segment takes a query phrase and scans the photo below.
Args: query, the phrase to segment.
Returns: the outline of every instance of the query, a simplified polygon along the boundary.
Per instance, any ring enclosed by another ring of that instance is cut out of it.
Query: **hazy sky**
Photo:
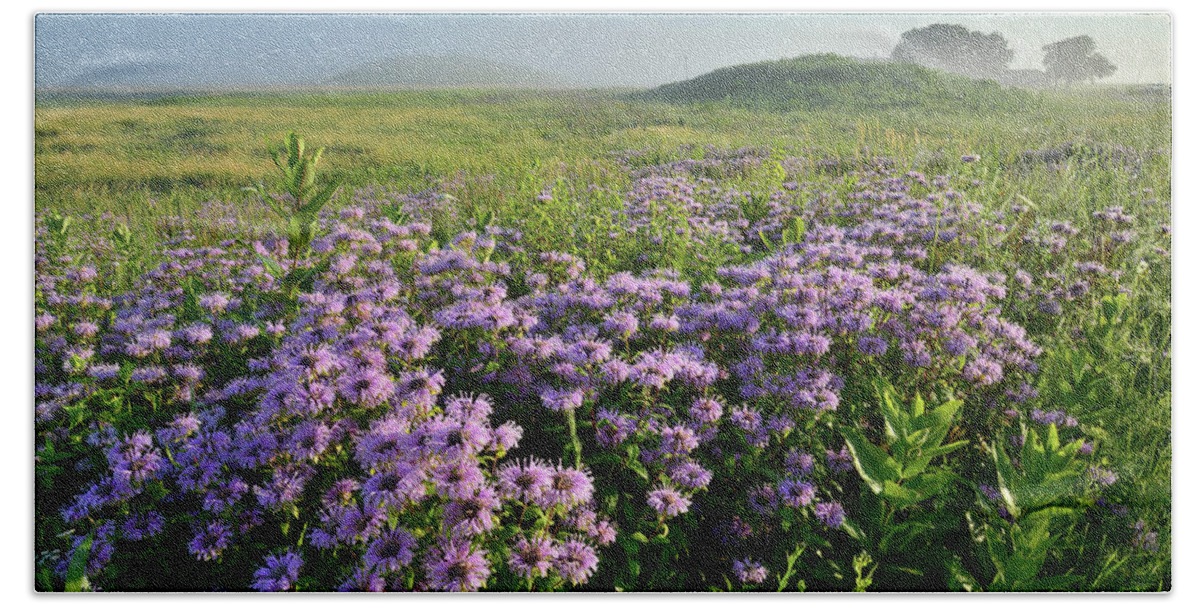
[[[1016,54],[1011,68],[1041,68],[1041,45],[1084,33],[1096,39],[1098,50],[1119,67],[1108,82],[1170,82],[1172,20],[1165,14],[1105,13],[1071,13],[687,14],[655,14],[40,14],[35,21],[35,79],[38,86],[69,86],[104,70],[153,69],[186,85],[209,86],[278,85],[310,82],[367,61],[402,55],[456,55],[478,57],[554,73],[579,86],[654,85],[687,78],[727,65],[823,52],[862,57],[887,57],[904,31],[937,22],[954,23],[987,33],[1000,31]]]

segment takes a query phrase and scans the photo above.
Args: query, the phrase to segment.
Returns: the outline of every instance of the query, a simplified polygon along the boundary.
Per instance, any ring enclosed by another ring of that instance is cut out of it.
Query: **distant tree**
[[[996,31],[990,34],[970,30],[960,25],[939,23],[920,28],[915,28],[903,33],[900,41],[893,51],[892,59],[898,62],[913,63],[966,75],[980,77],[995,77],[1003,73],[1013,58],[1014,52],[1008,48],[1008,41]]]
[[[1048,76],[1057,83],[1084,80],[1094,81],[1112,75],[1118,68],[1096,50],[1096,43],[1089,35],[1081,35],[1056,42],[1042,47],[1045,55],[1043,60]]]

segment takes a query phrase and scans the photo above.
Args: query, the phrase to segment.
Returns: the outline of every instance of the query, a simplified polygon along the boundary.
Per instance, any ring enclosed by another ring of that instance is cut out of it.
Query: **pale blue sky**
[[[35,78],[38,86],[70,86],[107,70],[145,67],[180,86],[261,86],[305,84],[366,61],[401,55],[455,55],[480,57],[557,74],[577,86],[647,86],[688,78],[726,65],[823,52],[862,57],[886,57],[905,30],[938,22],[956,23],[987,33],[999,30],[1016,53],[1012,68],[1041,68],[1041,45],[1084,33],[1096,39],[1099,50],[1119,67],[1109,82],[1169,82],[1171,78],[1171,19],[1166,14],[1090,13],[956,14],[951,13],[807,14],[669,14],[646,14],[40,14],[35,21]]]

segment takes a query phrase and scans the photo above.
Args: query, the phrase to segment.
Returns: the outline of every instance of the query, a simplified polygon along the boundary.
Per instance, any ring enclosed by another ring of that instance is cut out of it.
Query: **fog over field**
[[[398,58],[417,71],[463,73],[472,60],[486,60],[485,73],[528,71],[538,77],[521,79],[516,84],[577,87],[652,86],[693,77],[723,66],[817,53],[832,53],[861,58],[888,58],[903,32],[936,23],[958,24],[982,33],[1000,32],[1014,53],[1011,70],[1042,68],[1043,45],[1074,36],[1089,35],[1117,70],[1105,83],[1168,83],[1172,80],[1171,19],[1167,14],[1107,13],[979,14],[860,13],[854,14],[793,13],[789,14],[392,14],[41,14],[36,18],[35,77],[38,88],[162,89],[167,88],[243,88],[337,84],[346,72]],[[458,84],[479,84],[474,73]],[[434,85],[448,84],[432,77]]]

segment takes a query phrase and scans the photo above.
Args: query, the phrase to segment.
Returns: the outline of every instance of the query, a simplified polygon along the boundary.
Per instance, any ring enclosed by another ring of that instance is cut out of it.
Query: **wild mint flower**
[[[712,424],[719,421],[723,412],[723,408],[720,402],[711,398],[702,398],[696,400],[688,410],[693,419],[703,424]]]
[[[473,460],[459,458],[436,466],[433,471],[432,478],[439,494],[449,497],[469,496],[485,483],[485,478],[477,463]]]
[[[690,428],[680,425],[664,428],[661,432],[661,444],[660,448],[665,454],[685,455],[696,449],[699,445],[699,441],[694,433]]]
[[[133,541],[138,541],[155,536],[162,532],[165,524],[164,518],[156,511],[149,511],[143,514],[132,514],[127,517],[121,529],[121,535],[126,539]]]
[[[384,579],[374,568],[368,567],[360,567],[355,569],[349,578],[339,586],[338,590],[345,592],[353,591],[370,592],[384,592],[386,588]]]
[[[785,461],[785,466],[789,473],[797,477],[803,477],[809,475],[814,469],[815,460],[811,454],[793,449],[788,452]]]
[[[194,536],[188,546],[189,550],[198,560],[209,561],[218,558],[231,541],[231,533],[227,525],[218,520],[210,522],[198,533]]]
[[[577,409],[581,406],[584,398],[584,391],[580,389],[561,390],[552,388],[546,388],[541,393],[542,404],[547,408],[556,411],[565,411]]]
[[[782,503],[791,507],[798,508],[809,504],[815,498],[815,488],[811,483],[789,479],[786,479],[779,484],[779,494]]]
[[[1092,466],[1087,469],[1088,476],[1094,486],[1107,486],[1115,484],[1118,478],[1115,472],[1095,466]]]
[[[364,557],[364,566],[377,572],[384,573],[399,571],[402,567],[410,564],[415,556],[413,551],[416,547],[416,540],[407,530],[397,529],[385,533],[373,541],[368,548]]]
[[[117,364],[94,363],[88,366],[87,370],[87,374],[91,377],[97,380],[105,380],[117,377],[121,367]]]
[[[845,512],[842,506],[839,502],[820,502],[813,507],[814,514],[822,523],[831,528],[838,528],[845,522]]]
[[[691,504],[691,499],[670,485],[661,485],[647,494],[647,503],[662,517],[670,518],[687,512]]]
[[[221,483],[209,489],[205,494],[202,504],[202,508],[213,513],[218,513],[234,505],[249,489],[248,485],[238,477],[234,477],[229,480]]]
[[[542,536],[535,536],[531,539],[523,536],[518,538],[510,554],[508,562],[514,573],[525,578],[545,577],[556,562],[560,553],[558,546],[552,539]]]
[[[767,569],[758,562],[747,559],[745,560],[734,560],[733,572],[743,584],[759,584],[765,581],[767,576]]]
[[[555,506],[570,507],[586,502],[591,499],[593,491],[593,481],[591,475],[586,470],[559,466],[550,473],[549,481],[538,500],[539,506],[547,509]]]
[[[671,470],[670,475],[671,480],[682,487],[694,490],[707,488],[713,477],[713,472],[694,462],[685,462],[676,466]]]
[[[543,494],[550,485],[553,472],[552,468],[534,457],[523,464],[513,462],[507,463],[500,468],[497,481],[499,493],[504,498],[520,502],[533,503],[539,502]]]
[[[836,452],[830,450],[826,450],[826,464],[832,473],[837,473],[849,471],[853,469],[853,457],[850,453],[847,447],[843,446],[840,451]]]
[[[600,546],[607,546],[615,542],[617,535],[617,531],[616,526],[609,521],[605,520],[601,520],[590,525],[586,531],[588,536]]]
[[[296,553],[289,551],[282,554],[267,556],[265,565],[254,573],[255,580],[250,586],[258,591],[269,592],[279,592],[289,590],[293,588],[299,575],[299,571],[303,564],[303,560]]]
[[[500,502],[495,492],[490,487],[484,486],[479,488],[471,495],[455,497],[444,509],[444,525],[446,529],[465,534],[478,535],[490,530],[495,526],[494,513],[500,506]]]
[[[430,585],[436,591],[476,591],[484,586],[490,573],[490,567],[486,557],[486,551],[473,549],[468,541],[460,539],[444,539],[435,546],[426,565],[426,571]]]
[[[554,562],[555,569],[560,576],[573,585],[585,584],[598,567],[599,559],[593,547],[582,539],[578,538],[570,538],[559,546],[557,557]]]
[[[1150,552],[1157,552],[1159,547],[1157,532],[1149,530],[1144,520],[1139,519],[1131,526],[1135,532],[1132,542],[1133,546],[1140,550]]]

